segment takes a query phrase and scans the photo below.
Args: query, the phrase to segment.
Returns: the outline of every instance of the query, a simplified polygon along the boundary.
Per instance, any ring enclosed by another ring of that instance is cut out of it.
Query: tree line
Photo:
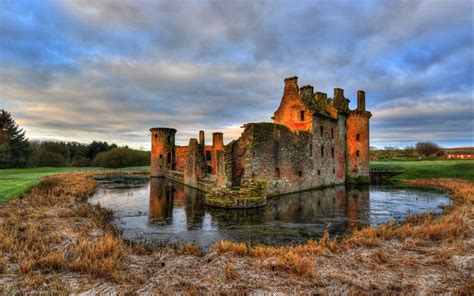
[[[445,156],[446,152],[440,147],[435,143],[427,141],[429,142],[419,142],[414,146],[407,146],[404,148],[400,148],[393,146],[387,146],[382,149],[370,146],[370,160],[382,160],[407,159],[405,160],[414,159],[422,159],[441,158]]]
[[[75,142],[35,141],[30,141],[26,138],[24,130],[19,127],[9,112],[0,108],[0,168],[43,167],[108,167],[113,168],[133,166],[142,166],[149,165],[150,157],[150,152],[135,150],[131,149],[126,146],[119,148],[116,144],[98,141],[94,141],[89,144],[84,144]]]

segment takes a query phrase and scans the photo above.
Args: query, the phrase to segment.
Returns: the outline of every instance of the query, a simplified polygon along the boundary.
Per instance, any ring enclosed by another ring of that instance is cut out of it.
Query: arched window
[[[356,156],[359,157],[360,155],[360,151],[358,149],[356,152]]]

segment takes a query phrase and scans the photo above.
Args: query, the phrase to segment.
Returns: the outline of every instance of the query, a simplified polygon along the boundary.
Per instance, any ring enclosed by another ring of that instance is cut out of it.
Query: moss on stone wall
[[[353,184],[370,184],[370,176],[362,176],[352,177],[348,175],[346,175],[346,183]]]
[[[247,180],[243,182],[241,187],[237,188],[221,188],[215,189],[205,195],[205,204],[213,207],[232,208],[252,208],[264,206],[266,203],[266,181],[258,180]]]

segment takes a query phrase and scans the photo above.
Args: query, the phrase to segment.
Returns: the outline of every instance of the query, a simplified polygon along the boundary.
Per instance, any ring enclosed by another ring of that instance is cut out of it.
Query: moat
[[[203,203],[203,193],[195,189],[160,178],[136,178],[116,176],[110,177],[97,177],[99,185],[97,192],[89,201],[94,204],[98,203],[102,206],[112,210],[115,216],[114,223],[125,239],[160,245],[179,245],[185,242],[195,243],[205,250],[214,243],[221,240],[227,240],[275,245],[301,243],[311,239],[319,239],[327,229],[331,236],[344,234],[354,227],[362,225],[374,225],[386,223],[392,220],[400,221],[409,216],[422,212],[441,213],[443,206],[449,205],[449,199],[445,193],[434,191],[400,188],[393,186],[368,186],[355,188],[340,186],[270,198],[264,209],[230,210],[206,207]]]

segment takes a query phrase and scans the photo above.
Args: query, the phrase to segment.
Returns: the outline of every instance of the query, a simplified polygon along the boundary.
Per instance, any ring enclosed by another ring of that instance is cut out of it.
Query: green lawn
[[[403,172],[403,173],[392,178],[393,181],[397,181],[405,179],[429,178],[456,178],[474,181],[474,160],[421,160],[419,161],[372,161],[370,164],[370,168],[380,169],[399,170]]]
[[[48,175],[78,171],[103,170],[109,170],[102,168],[75,168],[68,167],[64,168],[38,168],[16,169],[0,169],[0,202],[16,198],[33,186],[39,184],[41,178]],[[127,170],[132,170],[149,169],[149,167],[136,167],[124,168]]]

